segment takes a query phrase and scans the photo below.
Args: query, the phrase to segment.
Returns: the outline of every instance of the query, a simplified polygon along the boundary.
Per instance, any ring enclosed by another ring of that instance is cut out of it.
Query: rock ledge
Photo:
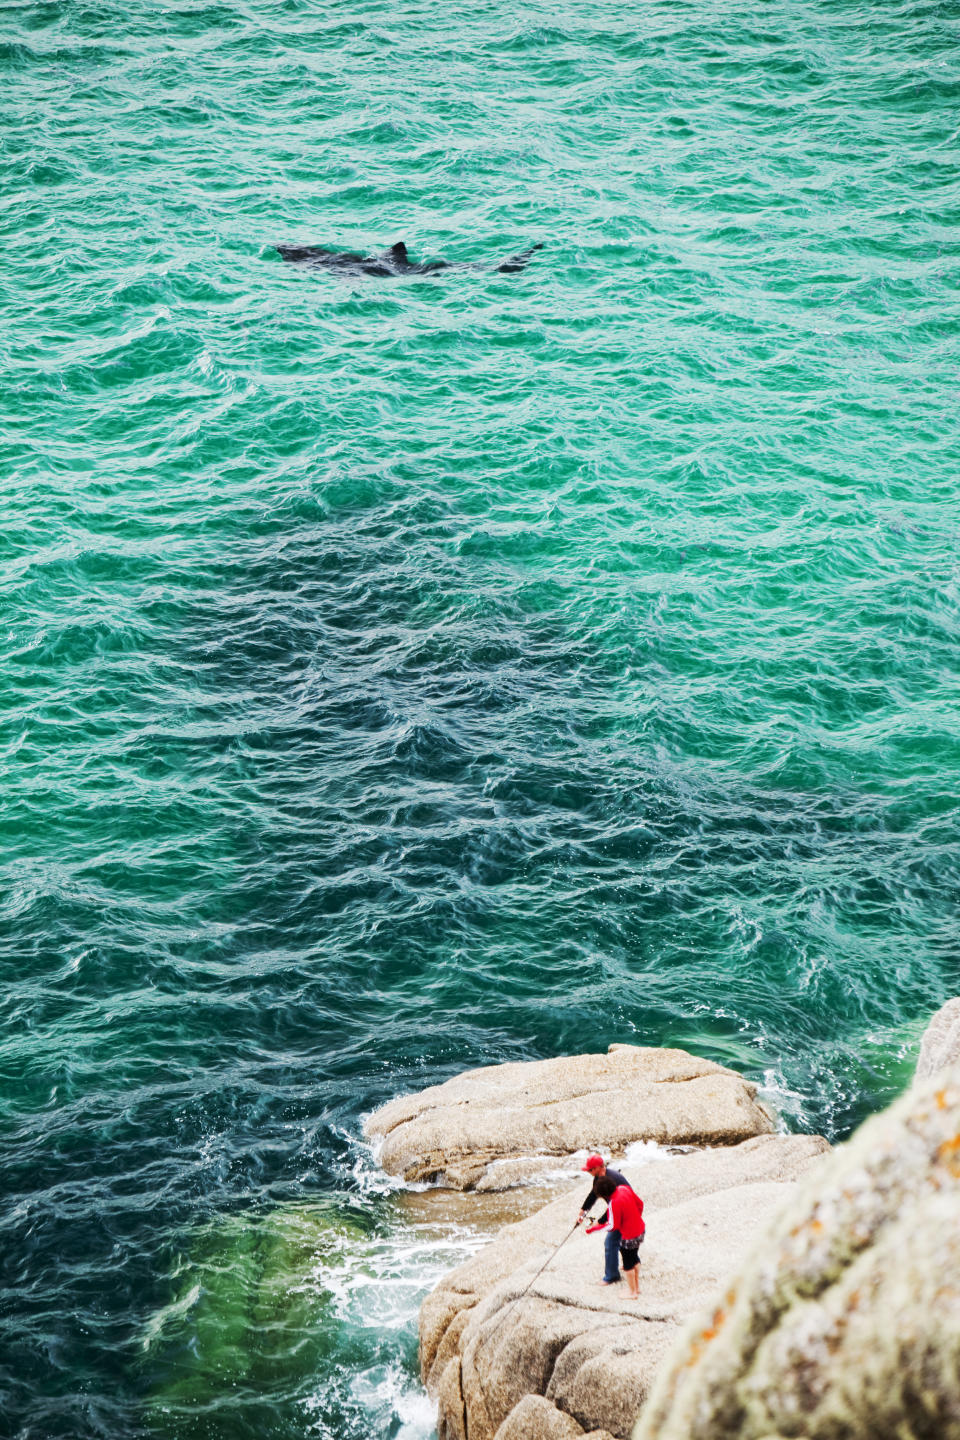
[[[665,1353],[687,1320],[716,1290],[754,1241],[758,1229],[789,1197],[795,1179],[821,1160],[830,1147],[820,1137],[764,1135],[733,1147],[666,1156],[625,1171],[644,1199],[649,1239],[643,1250],[640,1301],[630,1301],[625,1285],[602,1287],[602,1236],[570,1231],[587,1187],[585,1182],[520,1223],[506,1227],[485,1250],[444,1278],[423,1304],[420,1320],[421,1367],[426,1386],[439,1402],[439,1440],[573,1440],[628,1436]],[[562,1246],[526,1295],[520,1293],[562,1240]]]
[[[632,1142],[645,1139],[673,1145],[733,1145],[774,1130],[770,1116],[756,1100],[756,1087],[731,1070],[683,1051],[613,1044],[608,1053],[504,1064],[475,1069],[415,1095],[398,1098],[370,1115],[365,1127],[368,1137],[382,1141],[381,1163],[386,1171],[410,1181],[436,1181],[458,1189],[495,1188],[498,1161],[565,1155],[588,1148],[620,1153]],[[516,1183],[524,1177],[520,1166],[507,1183]]]

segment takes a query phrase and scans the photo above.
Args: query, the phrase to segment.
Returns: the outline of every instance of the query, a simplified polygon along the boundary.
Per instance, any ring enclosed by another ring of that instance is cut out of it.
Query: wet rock
[[[915,1074],[915,1083],[925,1080],[947,1066],[960,1062],[960,998],[955,998],[946,1002],[933,1016],[923,1036]]]
[[[391,1102],[367,1119],[366,1133],[382,1143],[381,1163],[386,1171],[412,1181],[436,1180],[459,1189],[495,1186],[499,1161],[566,1155],[595,1147],[618,1154],[634,1140],[654,1140],[662,1144],[732,1145],[773,1130],[771,1118],[756,1100],[756,1088],[734,1072],[680,1050],[613,1045],[608,1053],[497,1065],[469,1071],[439,1086]],[[518,1174],[507,1175],[506,1183],[517,1183]]]
[[[390,1196],[387,1206],[403,1224],[432,1227],[446,1227],[460,1225],[487,1237],[499,1232],[503,1226],[519,1221],[541,1209],[548,1202],[569,1189],[572,1180],[568,1177],[564,1183],[537,1183],[530,1186],[488,1191],[477,1190],[465,1192],[433,1186],[420,1190],[401,1189]]]
[[[681,1328],[749,1249],[759,1224],[782,1204],[795,1180],[830,1149],[821,1138],[764,1135],[734,1147],[664,1156],[625,1171],[645,1200],[648,1237],[642,1250],[640,1300],[630,1300],[626,1285],[602,1286],[603,1235],[571,1230],[588,1185],[584,1182],[529,1218],[507,1228],[479,1254],[446,1277],[423,1304],[420,1329],[422,1374],[439,1403],[439,1440],[531,1440],[538,1435],[559,1440],[600,1431],[625,1438],[649,1392],[663,1356]]]
[[[556,1156],[529,1156],[496,1160],[489,1163],[473,1188],[480,1193],[498,1192],[552,1180],[569,1183],[582,1172],[582,1161],[585,1157],[585,1151],[575,1158]]]
[[[808,1440],[873,1440],[887,1436],[910,1440],[960,1440],[960,1064],[920,1082],[885,1113],[866,1122],[855,1136],[805,1179],[771,1229],[686,1330],[662,1368],[635,1432],[636,1440],[770,1440],[798,1436]]]

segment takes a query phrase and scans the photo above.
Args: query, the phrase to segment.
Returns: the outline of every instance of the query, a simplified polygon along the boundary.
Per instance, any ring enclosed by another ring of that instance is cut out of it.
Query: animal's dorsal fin
[[[405,242],[401,241],[393,244],[388,252],[392,259],[398,263],[406,263],[408,258]]]

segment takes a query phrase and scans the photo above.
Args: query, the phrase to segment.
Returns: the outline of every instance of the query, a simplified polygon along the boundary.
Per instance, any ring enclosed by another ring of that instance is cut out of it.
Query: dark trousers
[[[612,1229],[606,1232],[604,1245],[605,1257],[605,1269],[604,1280],[611,1282],[620,1278],[619,1255],[619,1247],[621,1236],[620,1230]]]

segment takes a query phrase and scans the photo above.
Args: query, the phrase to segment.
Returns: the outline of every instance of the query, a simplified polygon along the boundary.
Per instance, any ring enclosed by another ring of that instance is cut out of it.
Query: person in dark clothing
[[[582,1169],[593,1177],[593,1184],[581,1208],[577,1221],[578,1226],[583,1222],[598,1199],[608,1202],[619,1185],[632,1189],[624,1176],[619,1172],[607,1166],[600,1154],[594,1154],[589,1156]],[[620,1231],[611,1228],[605,1236],[605,1271],[602,1284],[610,1284],[620,1282]],[[600,1223],[605,1223],[606,1214]]]

